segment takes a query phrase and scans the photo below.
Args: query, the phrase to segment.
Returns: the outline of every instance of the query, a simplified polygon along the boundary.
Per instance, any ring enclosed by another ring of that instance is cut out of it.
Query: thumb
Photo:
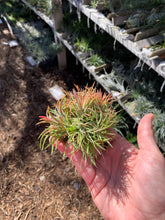
[[[139,126],[138,124],[137,137],[139,147],[141,150],[145,150],[150,152],[154,150],[154,151],[156,150],[157,152],[158,148],[155,139],[153,130],[152,123],[154,119],[154,115],[150,113],[148,114],[146,114],[140,121]]]

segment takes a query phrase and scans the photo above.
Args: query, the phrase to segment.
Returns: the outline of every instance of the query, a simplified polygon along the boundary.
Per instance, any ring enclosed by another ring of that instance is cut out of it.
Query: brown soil
[[[51,156],[50,149],[42,151],[39,147],[38,137],[43,128],[42,126],[36,126],[39,114],[44,116],[48,105],[55,103],[55,101],[48,92],[48,88],[56,84],[62,87],[66,90],[71,90],[74,83],[81,85],[85,84],[89,78],[84,76],[80,77],[80,74],[75,71],[65,71],[61,72],[55,67],[43,70],[38,68],[32,68],[27,62],[25,58],[27,54],[24,48],[19,46],[11,48],[3,42],[8,42],[15,38],[10,33],[5,24],[0,24],[0,117],[1,115],[0,124],[0,220],[23,219],[23,220],[40,219],[46,220],[49,219],[62,219],[71,220],[78,219],[82,220],[93,219],[98,220],[102,219],[92,200],[88,189],[81,177],[77,173],[74,167],[67,158],[65,158],[56,150]]]

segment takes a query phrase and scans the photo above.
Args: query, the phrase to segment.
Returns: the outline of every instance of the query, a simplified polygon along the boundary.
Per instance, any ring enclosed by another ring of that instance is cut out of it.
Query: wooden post
[[[62,4],[62,0],[54,0],[52,3],[53,13],[54,29],[54,35],[56,42],[57,40],[56,35],[56,31],[60,30],[61,26],[62,28],[63,17]],[[62,51],[61,51],[57,54],[58,60],[58,64],[59,70],[63,70],[67,68],[67,64],[66,51],[65,47],[63,47]]]

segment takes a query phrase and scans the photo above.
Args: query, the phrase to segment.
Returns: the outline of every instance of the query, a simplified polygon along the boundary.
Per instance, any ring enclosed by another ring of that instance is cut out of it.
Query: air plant
[[[164,111],[161,110],[155,107],[155,104],[151,101],[150,101],[144,96],[139,94],[138,99],[137,97],[136,102],[135,113],[138,113],[142,118],[145,114],[149,113],[153,113],[155,117],[154,121],[153,122],[153,127],[155,136],[157,143],[165,144],[165,115]]]
[[[101,10],[107,7],[108,3],[107,5],[107,0],[91,0],[89,4],[92,8],[97,9],[100,11]]]
[[[161,110],[157,109],[153,112],[155,116],[155,118],[153,124],[153,128],[155,133],[155,137],[158,143],[161,143],[159,144],[163,145],[163,143],[165,148],[165,113],[160,111]]]
[[[85,53],[90,52],[93,50],[89,47],[89,45],[88,41],[84,38],[79,39],[77,38],[76,37],[76,42],[74,46],[76,48],[80,51],[84,53],[87,52]]]
[[[101,77],[98,77],[101,82],[103,85],[111,90],[118,91],[124,94],[127,94],[129,91],[129,89],[125,87],[124,82],[125,84],[125,80],[121,77],[117,73],[114,67],[109,74],[108,72],[107,74],[106,70],[104,70],[105,74],[100,76]]]
[[[61,51],[62,46],[59,44],[54,44],[54,39],[51,31],[49,28],[45,27],[43,23],[39,21],[38,21],[34,23],[33,21],[29,23],[24,23],[23,26],[21,22],[17,22],[15,32],[19,37],[20,42],[25,46],[28,52],[32,55],[35,60],[37,64],[37,65],[45,60],[52,58],[54,58],[59,51]]]
[[[110,130],[111,127],[117,127],[118,121],[118,113],[115,108],[112,107],[115,101],[110,94],[104,94],[99,90],[97,90],[94,86],[90,87],[86,86],[85,89],[81,89],[77,86],[73,91],[68,93],[60,100],[57,103],[53,108],[47,108],[46,116],[40,116],[40,120],[39,124],[44,123],[48,124],[48,125],[39,136],[40,140],[40,145],[42,149],[46,148],[51,147],[53,153],[54,148],[58,146],[58,142],[65,142],[65,152],[69,146],[73,146],[71,154],[81,149],[82,154],[82,158],[84,158],[86,163],[88,157],[91,163],[96,167],[96,160],[99,154],[103,156],[103,151],[107,150],[110,145],[111,147],[111,141],[114,137],[114,134]],[[46,145],[47,140],[50,142]]]
[[[92,0],[90,4],[90,6],[95,9],[96,9],[100,1],[101,0]]]
[[[87,60],[87,64],[92,66],[92,65],[96,67],[98,67],[104,64],[105,64],[105,63],[102,57],[96,54],[92,54],[92,56]]]

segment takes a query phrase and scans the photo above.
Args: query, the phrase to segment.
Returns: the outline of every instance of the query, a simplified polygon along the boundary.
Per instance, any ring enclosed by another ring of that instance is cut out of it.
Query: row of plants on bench
[[[107,18],[111,20],[113,24],[121,27],[122,28],[131,35],[133,41],[137,41],[146,38],[160,34],[160,35],[165,32],[165,2],[164,0],[156,1],[157,0],[149,1],[134,1],[130,0],[124,1],[96,0],[92,0],[90,1],[84,1],[89,7],[97,9],[100,12],[104,14]]]
[[[155,115],[155,119],[153,123],[154,130],[157,143],[159,143],[165,147],[165,98],[164,100],[165,94],[165,84],[162,78],[157,76],[153,70],[147,71],[147,69],[142,74],[135,72],[133,75],[134,80],[131,79],[132,84],[129,83],[129,87],[131,92],[131,97],[129,101],[134,101],[134,105],[133,109],[134,113],[138,115],[140,119],[142,117],[147,113],[152,113]],[[127,77],[127,82],[129,82],[129,80]]]
[[[140,6],[146,4],[141,2],[141,4],[132,2],[133,1],[124,1],[126,2],[118,1],[113,1],[97,0],[93,0],[91,1],[83,1],[83,3],[87,4],[91,7],[97,8],[107,15],[108,18],[113,20],[116,24],[125,28],[127,33],[131,34],[132,38],[132,40],[136,41],[153,36],[158,34],[162,34],[165,30],[164,31],[165,23],[165,15],[163,1],[154,1],[150,2],[150,7],[154,6],[158,8],[152,8],[152,10],[146,9],[145,10]],[[51,18],[52,18],[53,12],[55,8],[57,5],[54,1],[50,0],[43,0],[45,1],[37,0],[28,0],[28,2],[38,10],[44,13]],[[164,49],[155,53],[161,58],[164,59],[165,55]],[[112,4],[116,5],[120,5],[120,10],[116,12],[117,11],[113,9]],[[68,4],[68,1],[63,1],[63,4]],[[132,8],[137,9],[138,7],[138,11],[131,11],[134,9]],[[100,9],[100,5],[103,5],[102,9]],[[154,52],[151,57],[155,56]],[[153,27],[154,24],[154,29]]]
[[[62,27],[61,30],[62,34],[63,32],[63,37],[68,41],[70,45],[73,45],[73,49],[77,54],[79,53],[81,57],[85,61],[88,66],[93,66],[98,67],[105,64],[109,63],[108,56],[106,56],[105,51],[103,53],[103,46],[104,48],[107,44],[107,48],[109,48],[111,44],[111,52],[112,50],[113,40],[110,36],[105,33],[101,33],[98,29],[97,34],[94,31],[94,24],[90,23],[90,28],[87,28],[86,17],[82,15],[81,21],[80,23],[77,19],[76,9],[74,9],[71,14],[67,11],[69,11],[68,5],[67,3],[64,9],[63,29]]]
[[[152,70],[150,70],[145,66],[143,70],[139,68],[135,68],[135,67],[131,65],[129,69],[125,69],[124,65],[118,60],[112,62],[112,70],[109,72],[105,72],[105,74],[100,75],[100,79],[99,79],[101,83],[107,91],[116,91],[119,95],[120,101],[130,114],[139,121],[146,113],[152,113],[156,116],[153,124],[155,135],[157,142],[161,146],[165,147],[164,142],[165,144],[165,102],[165,84],[162,77],[158,77],[156,73]]]
[[[97,58],[104,60],[105,64],[110,62],[118,57],[126,59],[126,57],[131,60],[132,56],[126,48],[121,46],[121,45],[114,41],[114,38],[110,36],[105,32],[104,32],[100,29],[96,30],[95,25],[92,21],[90,21],[90,25],[86,24],[88,23],[85,15],[81,14],[81,23],[77,18],[77,12],[75,8],[73,8],[71,14],[69,11],[68,2],[64,7],[63,28],[61,25],[61,28],[60,32],[63,33],[62,35],[65,40],[71,45],[73,45],[73,50],[77,53],[81,52],[81,56],[83,56],[83,59],[88,58],[92,54],[97,54],[100,56]]]
[[[111,12],[114,11],[126,9],[127,10],[139,9],[159,7],[159,6],[164,4],[165,3],[164,0],[145,0],[147,1],[140,0],[136,1],[132,0],[82,0],[84,4],[87,4],[91,6],[92,7],[96,8],[100,8],[102,4],[102,7],[105,7],[111,11]]]

